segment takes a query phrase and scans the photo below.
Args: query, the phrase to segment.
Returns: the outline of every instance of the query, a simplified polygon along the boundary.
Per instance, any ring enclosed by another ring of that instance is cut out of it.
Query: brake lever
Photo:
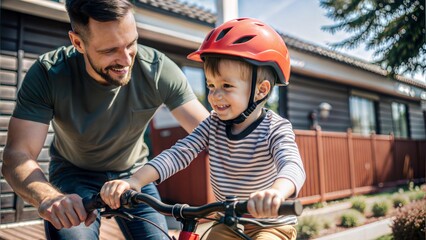
[[[241,218],[236,216],[221,216],[218,222],[225,225],[241,238],[245,240],[251,240],[244,232],[244,227],[240,224],[239,224]]]
[[[257,225],[257,226],[265,228],[273,226],[284,225],[296,225],[298,221],[296,216],[284,216],[286,217],[281,217],[274,219],[251,218],[248,218],[240,217],[238,221],[243,224],[250,224]]]
[[[100,214],[100,215],[109,219],[112,217],[120,217],[130,221],[134,219],[134,216],[129,213],[125,211],[123,211],[121,207],[115,210],[112,209],[108,207],[106,207],[105,210],[101,211]]]
[[[266,226],[259,222],[255,220],[248,218],[244,218],[242,217],[238,219],[238,222],[242,224],[250,224],[255,225],[261,227],[266,227]]]

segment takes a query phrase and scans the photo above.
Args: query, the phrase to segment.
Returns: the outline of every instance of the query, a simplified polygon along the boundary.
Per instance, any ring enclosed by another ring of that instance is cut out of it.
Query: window
[[[397,137],[409,138],[408,131],[408,124],[407,107],[406,105],[401,103],[393,102],[391,106],[392,108],[392,116],[393,128],[394,136]]]
[[[376,131],[376,115],[375,106],[373,101],[369,99],[357,96],[350,96],[350,114],[353,132],[368,135],[373,131]]]

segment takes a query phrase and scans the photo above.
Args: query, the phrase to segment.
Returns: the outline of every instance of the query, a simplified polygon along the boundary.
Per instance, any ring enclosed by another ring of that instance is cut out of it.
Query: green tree
[[[320,6],[328,11],[326,16],[336,22],[336,24],[322,27],[322,29],[333,34],[338,31],[346,31],[352,35],[343,41],[331,44],[333,47],[344,48],[353,48],[358,47],[360,43],[366,43],[366,50],[373,50],[376,61],[379,64],[391,74],[411,73],[412,75],[417,71],[423,74],[426,74],[426,41],[425,18],[425,0],[320,0]]]

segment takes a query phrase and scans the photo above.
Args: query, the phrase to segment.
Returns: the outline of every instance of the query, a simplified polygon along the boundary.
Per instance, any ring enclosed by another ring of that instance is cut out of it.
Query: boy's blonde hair
[[[251,81],[251,77],[253,65],[242,60],[235,58],[226,58],[214,56],[209,56],[204,58],[204,71],[213,75],[214,76],[220,76],[219,67],[220,62],[224,61],[228,61],[231,63],[235,63],[239,69],[241,74],[241,79]],[[271,91],[275,83],[276,76],[271,68],[267,66],[257,66],[257,76],[256,83],[259,84],[264,80],[268,80],[271,84]]]

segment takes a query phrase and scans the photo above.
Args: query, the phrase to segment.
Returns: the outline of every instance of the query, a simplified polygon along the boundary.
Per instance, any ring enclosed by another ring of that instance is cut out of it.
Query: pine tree
[[[346,31],[352,35],[343,41],[331,44],[333,47],[346,48],[353,48],[357,47],[362,43],[366,43],[366,50],[373,50],[377,62],[392,75],[396,73],[398,74],[407,73],[413,74],[417,71],[423,74],[426,74],[426,41],[425,18],[425,0],[320,0],[320,6],[327,10],[326,16],[335,21],[336,24],[322,27],[323,30],[328,31],[333,34],[339,31]]]

